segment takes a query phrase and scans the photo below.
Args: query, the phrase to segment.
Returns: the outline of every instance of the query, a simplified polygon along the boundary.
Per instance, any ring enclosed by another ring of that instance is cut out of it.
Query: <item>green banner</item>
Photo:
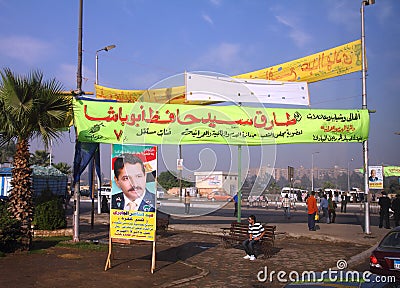
[[[384,176],[386,177],[395,176],[399,176],[400,178],[400,166],[384,166],[383,168]]]
[[[310,143],[361,142],[368,138],[369,126],[369,115],[367,110],[288,109],[284,108],[260,108],[237,106],[209,106],[165,104],[138,102],[134,103],[123,103],[85,100],[74,100],[74,120],[80,142],[88,142],[132,144],[213,144],[236,145],[264,145]]]

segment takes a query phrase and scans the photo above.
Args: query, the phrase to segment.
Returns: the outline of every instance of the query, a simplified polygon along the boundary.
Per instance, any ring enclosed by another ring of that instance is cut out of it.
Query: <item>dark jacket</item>
[[[391,205],[391,201],[388,197],[384,196],[383,196],[379,198],[378,203],[381,209],[381,210],[388,211]]]
[[[145,195],[144,196],[138,208],[138,211],[151,212],[155,212],[155,204],[156,206],[155,194],[154,194],[150,192],[146,189]],[[111,210],[112,209],[124,210],[125,204],[123,192],[121,192],[113,195],[112,196]]]
[[[400,212],[400,197],[395,197],[397,198],[393,199],[391,206],[392,210],[395,212]]]

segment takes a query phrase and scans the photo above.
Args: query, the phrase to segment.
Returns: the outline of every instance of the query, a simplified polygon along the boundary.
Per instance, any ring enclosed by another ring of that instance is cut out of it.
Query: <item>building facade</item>
[[[194,172],[196,187],[200,196],[206,196],[211,193],[216,191],[225,193],[232,196],[238,192],[238,173],[231,173],[220,171],[213,171],[209,172]]]

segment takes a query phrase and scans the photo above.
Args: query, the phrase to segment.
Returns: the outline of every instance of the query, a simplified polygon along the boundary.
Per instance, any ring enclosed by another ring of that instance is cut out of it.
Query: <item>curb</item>
[[[167,283],[160,286],[162,288],[166,288],[171,287],[182,284],[199,279],[204,277],[208,275],[210,271],[206,269],[200,267],[183,261],[179,261],[179,263],[181,263],[192,268],[195,268],[201,271],[198,275],[196,275],[189,277],[176,280],[170,283]]]

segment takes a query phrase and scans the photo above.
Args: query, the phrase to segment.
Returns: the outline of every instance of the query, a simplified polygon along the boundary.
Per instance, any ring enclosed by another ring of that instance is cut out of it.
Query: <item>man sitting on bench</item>
[[[263,225],[261,223],[257,223],[255,215],[250,215],[248,219],[249,224],[248,229],[249,238],[245,240],[242,244],[247,255],[242,258],[247,259],[248,259],[252,261],[256,259],[254,251],[254,247],[257,242],[263,237],[265,233]]]

